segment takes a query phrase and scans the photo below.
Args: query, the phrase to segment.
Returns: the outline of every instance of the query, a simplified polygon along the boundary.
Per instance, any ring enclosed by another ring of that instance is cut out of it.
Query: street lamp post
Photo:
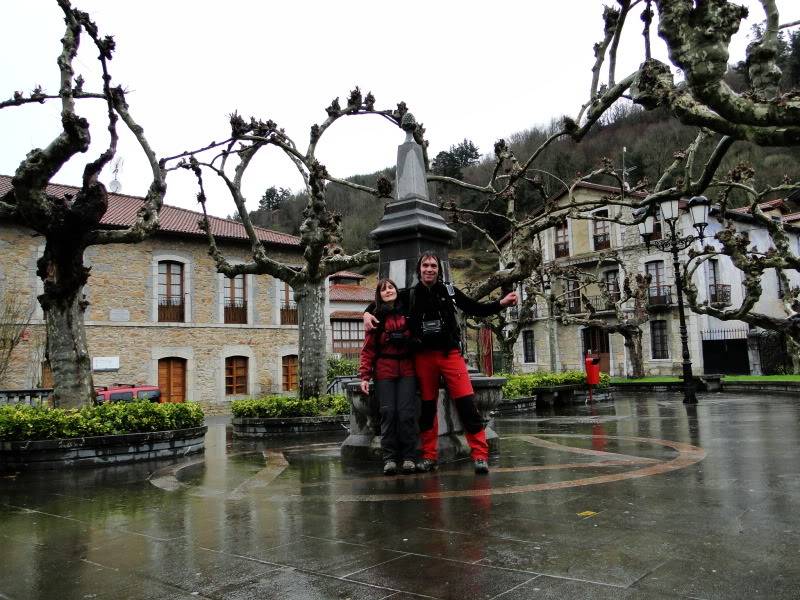
[[[669,228],[669,233],[660,240],[650,240],[654,225],[654,216],[648,213],[650,207],[644,207],[633,212],[637,220],[642,219],[638,225],[640,234],[648,247],[652,244],[659,250],[672,253],[678,303],[679,320],[682,351],[682,365],[684,389],[684,404],[697,404],[697,398],[695,392],[689,348],[683,298],[683,279],[680,273],[679,253],[692,245],[695,241],[704,239],[704,231],[707,224],[708,209],[711,202],[704,196],[696,196],[691,199],[688,204],[694,227],[698,230],[698,235],[692,234],[682,237],[676,229],[679,218],[679,199],[670,199],[661,203],[661,212]]]

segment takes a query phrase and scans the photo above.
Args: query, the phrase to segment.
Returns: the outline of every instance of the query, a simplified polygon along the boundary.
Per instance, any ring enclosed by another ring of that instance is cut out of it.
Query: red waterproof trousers
[[[418,351],[415,355],[415,368],[422,402],[420,422],[420,435],[421,457],[436,460],[438,448],[438,419],[436,413],[436,404],[438,397],[440,376],[443,378],[450,397],[454,403],[465,431],[465,437],[471,449],[472,460],[488,460],[488,446],[481,418],[474,405],[474,394],[464,359],[458,350],[454,349],[446,352],[439,350],[428,350]]]

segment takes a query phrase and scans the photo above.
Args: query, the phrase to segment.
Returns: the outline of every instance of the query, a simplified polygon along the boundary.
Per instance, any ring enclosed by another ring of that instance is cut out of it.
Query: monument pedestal
[[[350,422],[350,434],[341,447],[342,459],[356,461],[381,461],[380,418],[378,404],[371,390],[369,397],[361,393],[358,381],[346,385],[346,393],[351,405]],[[470,457],[470,450],[463,433],[463,428],[454,406],[444,389],[440,389],[437,412],[439,423],[439,462],[444,463]],[[483,375],[470,375],[475,394],[475,402],[485,424],[487,441],[491,452],[499,452],[499,439],[493,428],[492,410],[502,401],[502,388],[506,380],[498,377],[487,377]]]

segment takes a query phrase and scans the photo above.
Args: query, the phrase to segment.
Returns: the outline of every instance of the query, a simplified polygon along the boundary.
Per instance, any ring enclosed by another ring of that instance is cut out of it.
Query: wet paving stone
[[[670,599],[800,598],[800,475],[800,405],[790,396],[760,398],[721,394],[701,396],[697,410],[685,407],[676,395],[618,396],[614,402],[497,419],[502,453],[492,458],[490,475],[476,478],[468,461],[442,466],[438,473],[384,478],[374,465],[342,465],[337,450],[341,438],[278,440],[261,443],[226,442],[223,420],[211,419],[205,457],[105,469],[11,474],[0,478],[0,599],[159,598],[351,598],[407,600],[411,598],[528,598],[654,600]]]

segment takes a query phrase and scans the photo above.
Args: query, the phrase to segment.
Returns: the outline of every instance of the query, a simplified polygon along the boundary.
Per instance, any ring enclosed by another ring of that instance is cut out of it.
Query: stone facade
[[[223,311],[225,278],[217,273],[203,237],[162,234],[138,244],[118,244],[87,248],[85,260],[92,271],[85,291],[89,306],[85,316],[89,350],[93,357],[118,357],[119,369],[94,373],[95,385],[108,385],[119,382],[158,384],[158,359],[173,357],[184,359],[186,367],[185,398],[208,405],[223,404],[234,398],[282,391],[282,358],[298,354],[298,330],[296,325],[281,325],[277,281],[270,276],[246,276],[247,324],[226,324]],[[34,297],[41,292],[41,283],[35,273],[35,264],[43,249],[42,239],[26,229],[2,223],[0,227],[0,290],[12,290],[29,298],[34,308],[30,327],[14,354],[7,378],[0,387],[29,388],[42,386],[41,364],[44,357],[43,315]],[[183,264],[185,322],[158,322],[158,261],[174,261]],[[247,395],[225,396],[225,357],[243,356],[248,359]],[[231,261],[247,261],[249,254],[246,243],[219,239],[218,243]],[[299,247],[276,246],[268,249],[272,259],[300,263]]]
[[[648,249],[642,241],[637,228],[609,223],[609,248],[617,251],[630,276],[646,272],[648,263],[660,263],[663,275],[659,284],[670,287],[671,300],[665,307],[651,306],[649,311],[650,321],[642,325],[642,346],[645,372],[649,375],[681,375],[682,357],[672,255],[652,247]],[[583,325],[563,325],[559,319],[548,318],[546,305],[538,304],[538,316],[526,329],[532,333],[535,355],[531,361],[525,361],[522,333],[515,347],[515,369],[519,372],[546,371],[551,369],[550,339],[556,339],[555,358],[556,370],[583,369],[584,339]],[[687,304],[685,309],[690,353],[695,374],[717,371],[719,363],[715,341],[727,341],[745,370],[755,373],[759,372],[759,358],[748,349],[748,324],[738,321],[721,321],[713,317],[692,313]],[[556,231],[551,229],[540,235],[545,262],[554,261],[599,273],[617,268],[612,264],[597,266],[599,249],[595,248],[594,223],[588,220],[568,219],[567,236],[569,256],[555,258]],[[704,301],[720,284],[730,295],[729,306],[738,307],[743,301],[742,273],[734,267],[727,257],[720,257],[712,274],[712,268],[701,268],[695,274],[693,280],[699,291],[699,301]],[[774,270],[767,270],[763,279],[764,292],[754,311],[775,315],[784,314]],[[613,376],[628,376],[629,367],[623,337],[612,333],[608,338],[608,372]],[[748,230],[752,242],[762,250],[769,248],[768,234],[744,215],[733,220],[739,230]],[[667,346],[665,358],[655,357],[651,324],[654,320],[665,322]],[[614,192],[613,188],[592,184],[585,184],[576,188],[575,196],[577,201],[591,199]],[[683,213],[677,228],[682,236],[696,233],[689,215]],[[705,244],[717,244],[712,238],[722,225],[712,216],[706,232]],[[794,272],[787,274],[791,285],[800,285],[800,277]],[[599,295],[601,290],[589,286],[584,292],[585,296]],[[794,229],[790,235],[800,254],[800,239]],[[631,218],[629,209],[611,208],[625,211],[623,217]],[[682,252],[680,260],[685,263],[687,252]],[[663,232],[669,231],[666,224],[662,223]],[[559,294],[563,289],[557,284],[556,290]],[[550,327],[555,328],[555,335],[550,334]]]

